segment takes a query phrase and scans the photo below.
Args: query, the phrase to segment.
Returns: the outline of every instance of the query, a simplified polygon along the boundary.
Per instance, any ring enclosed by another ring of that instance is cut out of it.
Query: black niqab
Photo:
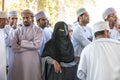
[[[46,44],[43,52],[42,57],[49,56],[58,61],[59,62],[67,62],[65,63],[70,62],[74,60],[74,51],[73,46],[70,39],[68,32],[68,26],[65,22],[61,21],[59,23],[58,21],[55,25],[54,30],[52,36],[52,37]]]

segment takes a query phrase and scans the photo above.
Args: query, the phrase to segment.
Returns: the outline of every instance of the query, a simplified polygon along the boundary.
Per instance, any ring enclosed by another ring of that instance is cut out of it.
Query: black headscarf
[[[43,52],[42,57],[49,56],[58,61],[59,62],[70,62],[74,60],[74,51],[73,46],[70,39],[68,32],[68,26],[65,22],[61,21],[59,22],[57,22],[54,27],[54,31],[53,32],[52,37],[46,44]]]

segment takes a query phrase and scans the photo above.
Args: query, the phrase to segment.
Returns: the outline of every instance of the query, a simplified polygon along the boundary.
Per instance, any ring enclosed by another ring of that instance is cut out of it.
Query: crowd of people
[[[101,16],[102,18],[103,16],[103,21],[99,21],[93,25],[93,30],[90,26],[86,25],[90,22],[89,15],[89,14],[85,8],[81,8],[76,11],[77,17],[76,22],[72,25],[67,23],[63,21],[57,21],[55,24],[54,29],[51,28],[50,23],[47,16],[44,11],[40,11],[35,14],[29,9],[26,9],[21,12],[22,21],[18,21],[18,15],[17,11],[13,10],[7,13],[3,11],[0,11],[0,64],[1,62],[0,69],[0,80],[120,80],[120,51],[119,53],[120,47],[120,21],[116,14],[117,13],[115,9],[111,7],[110,7],[105,10]],[[37,24],[34,23],[36,22]]]

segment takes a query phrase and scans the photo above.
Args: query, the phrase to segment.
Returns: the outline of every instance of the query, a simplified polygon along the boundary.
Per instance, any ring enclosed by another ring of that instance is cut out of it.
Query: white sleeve
[[[80,61],[78,66],[77,75],[80,80],[86,80],[87,68],[86,55],[85,57],[84,53],[81,53]]]
[[[83,32],[81,32],[77,30],[76,30],[74,34],[73,32],[73,37],[74,37],[76,41],[84,47],[90,43],[91,41],[88,40],[90,39],[85,38],[82,33]]]

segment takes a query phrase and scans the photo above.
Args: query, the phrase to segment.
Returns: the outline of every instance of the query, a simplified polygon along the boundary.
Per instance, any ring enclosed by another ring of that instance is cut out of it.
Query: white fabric
[[[51,36],[53,31],[52,32],[51,28],[47,28],[47,27],[42,30],[43,31],[42,40],[40,44],[40,47],[38,51],[39,51],[39,52],[40,57],[42,53],[45,46],[45,44],[50,38],[51,40]]]
[[[9,32],[11,28],[9,25],[6,25],[4,28],[5,38],[6,50],[6,64],[8,67],[9,63],[9,42],[10,44],[9,37]]]
[[[113,28],[112,30],[111,28],[110,34],[110,38],[120,41],[120,32],[117,32],[119,31],[115,28]]]
[[[15,31],[13,39],[11,41],[12,48],[14,53],[15,53],[14,56],[13,71],[13,80],[42,80],[41,77],[41,66],[40,59],[38,53],[38,49],[41,41],[42,33],[41,29],[33,25],[29,26],[26,26],[28,27],[24,26],[19,28]]]
[[[87,27],[83,26],[80,26],[79,23],[76,23],[76,27],[75,25],[73,29],[72,41],[74,49],[74,55],[78,57],[79,57],[83,48],[90,43],[90,40],[87,38],[92,38],[92,31],[90,27],[86,26]]]
[[[11,40],[13,36],[14,31],[15,31],[10,25],[6,25],[4,29],[5,34],[5,38],[6,50],[6,64],[8,67],[8,71],[7,80],[12,80],[12,75],[13,65],[14,59],[14,55],[13,51],[11,47]]]
[[[5,35],[3,29],[0,29],[0,80],[6,80],[6,55],[5,42]]]
[[[8,70],[8,78],[7,76],[8,79],[6,80],[12,80],[12,75],[13,67],[14,59],[14,55],[13,51],[11,47],[11,41],[13,37],[15,30],[16,29],[11,28],[9,32],[9,37],[8,35],[9,40],[8,44],[9,43],[7,47],[8,51],[7,49],[9,56],[8,54],[8,59],[7,63],[8,61],[8,67],[9,65]]]
[[[119,36],[119,34],[115,26],[113,29],[110,29],[110,37],[111,39],[115,39],[118,40]]]
[[[112,77],[113,71],[115,67],[120,65],[120,42],[118,41],[117,41],[110,39],[104,38],[100,38],[102,39],[99,39],[91,43],[86,47],[84,49],[81,54],[81,57],[80,62],[78,67],[77,76],[82,80],[112,80]]]

